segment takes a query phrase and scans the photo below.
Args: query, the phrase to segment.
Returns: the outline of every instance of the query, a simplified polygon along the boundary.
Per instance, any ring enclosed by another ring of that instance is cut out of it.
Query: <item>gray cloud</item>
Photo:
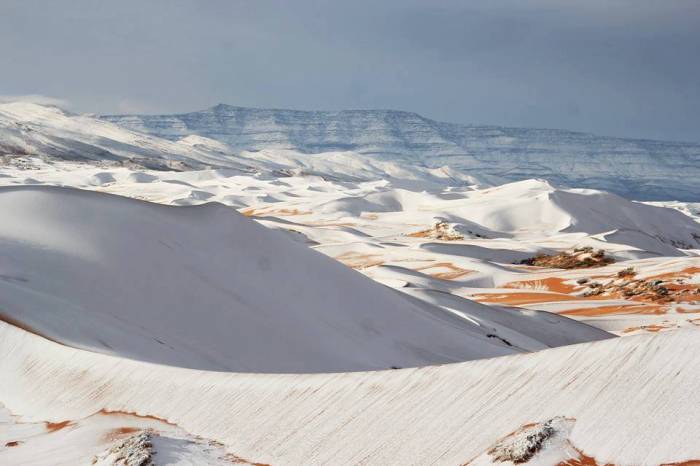
[[[542,0],[462,1],[402,0],[335,2],[316,0],[281,1],[206,0],[125,0],[120,2],[4,0],[0,5],[0,51],[7,66],[0,79],[1,93],[56,95],[70,100],[78,110],[100,112],[168,112],[198,109],[220,102],[251,106],[313,109],[392,108],[416,111],[433,118],[466,123],[568,128],[605,134],[700,141],[700,3],[693,0],[589,0],[585,2]]]

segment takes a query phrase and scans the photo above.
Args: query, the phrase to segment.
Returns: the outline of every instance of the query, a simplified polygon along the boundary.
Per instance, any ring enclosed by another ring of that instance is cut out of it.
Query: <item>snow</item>
[[[534,271],[513,264],[541,253],[549,254],[578,247],[602,248],[619,262],[601,270],[608,275],[632,265],[639,272],[674,273],[697,264],[698,250],[676,248],[697,240],[700,224],[673,209],[653,207],[594,190],[564,189],[536,180],[493,187],[454,185],[452,177],[439,183],[414,166],[415,186],[411,189],[393,186],[402,181],[392,178],[364,182],[352,166],[345,166],[346,153],[337,165],[325,161],[337,174],[344,170],[351,174],[341,178],[329,177],[320,172],[315,175],[281,176],[275,173],[278,163],[265,169],[262,159],[273,157],[271,153],[262,155],[257,173],[246,174],[226,169],[177,172],[101,166],[68,162],[44,162],[30,157],[16,158],[0,170],[0,184],[11,186],[33,184],[72,186],[174,205],[193,205],[216,201],[239,209],[267,227],[279,230],[294,241],[337,259],[381,283],[405,292],[418,288],[451,293],[461,298],[477,297],[487,292],[512,293],[517,289],[547,289],[529,284],[557,276],[572,283],[582,277],[589,277],[596,271]],[[689,324],[694,319],[692,301],[662,314],[641,312],[616,319],[572,315],[576,318],[620,334],[633,328],[658,323],[665,327]],[[549,303],[540,298],[533,304],[517,304],[523,308],[559,312],[590,306],[590,303],[549,293],[555,301]],[[444,221],[460,240],[445,241],[432,236],[414,237],[418,232],[427,231]],[[492,218],[499,217],[503,231],[496,231]],[[620,299],[595,304],[620,305]],[[543,219],[541,211],[549,212],[550,219]],[[684,279],[693,284],[693,275]]]
[[[507,357],[412,369],[312,375],[246,374],[210,372],[156,365],[75,349],[49,341],[0,322],[0,373],[14,375],[0,379],[0,397],[12,413],[22,413],[22,421],[81,419],[103,410],[137,413],[167,420],[193,435],[219,441],[241,457],[267,464],[424,464],[437,461],[444,464],[464,464],[486,452],[500,439],[529,423],[545,421],[560,416],[575,420],[566,440],[599,463],[654,465],[700,458],[697,420],[700,415],[700,360],[695,356],[700,349],[699,330],[687,330],[606,340]]]
[[[116,412],[98,412],[84,418],[53,424],[23,420],[0,405],[0,412],[8,415],[9,419],[0,424],[0,462],[4,465],[40,466],[45,465],[81,465],[124,466],[127,458],[133,460],[126,465],[140,464],[137,459],[155,459],[150,464],[177,466],[230,465],[233,457],[222,444],[191,435],[176,426],[157,419]]]
[[[509,322],[500,318],[498,311],[472,302],[468,308],[480,314],[482,323],[476,325],[436,306],[416,300],[379,285],[340,264],[221,205],[210,204],[194,207],[169,207],[98,193],[51,187],[8,187],[0,189],[0,236],[4,260],[0,267],[0,306],[4,318],[20,323],[48,338],[85,349],[167,364],[206,369],[260,372],[323,372],[408,367],[512,354],[516,349],[490,336],[489,313],[508,331]],[[569,337],[538,335],[536,348],[603,338],[607,334],[563,318],[559,325],[572,328]],[[529,318],[515,313],[510,321],[513,344],[518,347],[519,336],[533,346],[526,331],[514,330]]]
[[[0,156],[17,154],[36,155],[71,160],[88,160],[104,164],[140,164],[153,168],[184,168],[190,166],[204,167],[210,164],[246,170],[234,161],[208,148],[200,149],[195,145],[180,144],[156,137],[130,131],[105,121],[86,115],[77,115],[66,112],[57,107],[40,105],[27,102],[0,103]]]
[[[448,166],[483,180],[487,179],[496,183],[542,178],[559,185],[600,189],[615,192],[629,198],[648,200],[680,200],[696,202],[700,199],[700,190],[694,181],[700,177],[700,144],[614,138],[561,130],[462,125],[435,121],[414,113],[385,110],[352,110],[329,112],[247,108],[228,105],[218,105],[207,110],[171,115],[111,115],[101,117],[125,128],[173,140],[192,135],[202,136],[227,144],[234,152],[291,150],[306,154],[352,151],[359,154],[386,160],[399,160],[404,165],[421,163],[433,167]]]
[[[102,194],[58,188],[25,187],[0,189],[0,239],[3,245],[1,306],[4,315],[19,320],[43,335],[79,347],[169,364],[220,370],[266,372],[317,372],[412,366],[508,354],[513,350],[497,345],[471,326],[436,309],[411,304],[400,294],[380,286],[341,265],[221,205],[173,208]]]
[[[474,156],[464,157],[425,131],[411,151],[438,150],[433,161],[462,162],[436,169],[383,150],[407,148],[406,121],[416,129],[434,124],[413,114],[352,112],[330,115],[335,128],[312,129],[330,114],[251,112],[222,107],[210,111],[220,120],[193,113],[188,121],[156,116],[166,139],[124,128],[145,123],[138,116],[115,123],[26,103],[0,106],[0,464],[112,464],[127,452],[152,454],[157,464],[494,464],[495,456],[529,451],[528,465],[587,464],[653,465],[698,460],[699,389],[700,231],[695,204],[680,201],[643,203],[591,188],[611,184],[608,158],[585,159],[575,148],[616,147],[617,157],[637,155],[630,142],[535,130],[442,128],[444,138],[467,133]],[[616,262],[596,268],[559,269],[527,266],[519,262],[540,254],[555,255],[576,249],[581,257],[601,249]],[[639,167],[614,172],[620,191],[667,192],[668,181],[641,161]],[[578,163],[558,156],[583,189],[565,188],[549,175],[559,168],[533,164],[539,150],[552,154],[551,146],[570,148]],[[552,144],[534,147],[531,155],[495,156],[501,148],[546,136]],[[238,127],[227,116],[246,113],[250,139],[231,137]],[[316,122],[290,137],[286,129],[311,118]],[[361,135],[342,130],[345,120],[366,129]],[[509,179],[534,178],[508,183],[494,174],[509,166]],[[402,138],[386,140],[386,130],[394,128]],[[675,150],[649,141],[645,149]],[[253,140],[260,151],[238,150]],[[692,147],[680,150],[692,165]],[[678,199],[690,192],[680,182]],[[488,171],[480,162],[497,160]]]

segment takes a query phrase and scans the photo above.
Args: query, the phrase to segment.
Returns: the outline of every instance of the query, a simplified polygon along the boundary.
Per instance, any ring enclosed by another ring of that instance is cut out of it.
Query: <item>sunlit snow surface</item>
[[[564,189],[538,179],[506,184],[492,177],[472,177],[450,168],[428,168],[346,152],[309,155],[281,149],[231,155],[227,145],[198,135],[170,142],[42,106],[4,108],[7,123],[0,144],[15,144],[0,166],[0,316],[0,451],[0,464],[116,464],[120,455],[151,456],[156,464],[493,464],[500,455],[519,455],[537,445],[527,464],[664,464],[700,459],[698,436],[700,321],[700,226],[695,205],[680,202],[644,204],[595,190]],[[605,250],[616,262],[601,268],[561,270],[520,265],[523,258],[586,247]],[[643,283],[662,281],[672,297],[651,300],[625,292],[633,281]],[[80,148],[96,148],[84,162],[74,161]],[[606,293],[591,294],[590,283],[599,283]],[[492,358],[437,366],[433,364]]]

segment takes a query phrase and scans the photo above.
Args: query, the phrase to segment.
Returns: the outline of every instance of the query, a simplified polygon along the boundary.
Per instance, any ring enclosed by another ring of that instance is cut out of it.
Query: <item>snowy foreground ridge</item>
[[[72,439],[91,438],[80,430],[98,429],[88,420],[112,412],[155,417],[203,438],[219,440],[239,457],[258,464],[492,464],[488,452],[501,439],[525,425],[562,417],[570,421],[542,447],[539,464],[556,464],[581,453],[597,462],[569,464],[603,464],[662,465],[700,458],[698,423],[700,416],[700,332],[692,330],[615,339],[502,358],[422,368],[371,372],[309,375],[265,375],[206,372],[150,364],[78,350],[43,339],[12,326],[0,323],[0,371],[14,376],[0,379],[0,397],[10,411],[23,413],[22,421],[72,422],[60,430],[28,439],[26,451],[21,445],[2,452],[3,464],[24,464],[21,459],[32,458],[31,445],[53,442],[52,457],[67,464],[89,463],[79,455],[99,453],[100,445],[88,445],[79,453],[71,444]]]

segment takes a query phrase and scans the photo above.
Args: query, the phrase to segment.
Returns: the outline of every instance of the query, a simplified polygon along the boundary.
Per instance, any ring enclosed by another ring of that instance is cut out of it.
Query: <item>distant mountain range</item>
[[[306,153],[350,151],[382,158],[401,159],[430,166],[448,165],[474,175],[496,176],[511,181],[533,178],[542,178],[561,185],[602,189],[640,200],[673,200],[700,201],[700,144],[605,137],[584,133],[561,130],[476,126],[439,122],[408,112],[385,110],[349,110],[333,112],[246,108],[221,104],[202,111],[169,115],[104,115],[99,117],[123,127],[174,141],[193,134],[213,139],[227,144],[234,152],[270,149],[288,149]]]

